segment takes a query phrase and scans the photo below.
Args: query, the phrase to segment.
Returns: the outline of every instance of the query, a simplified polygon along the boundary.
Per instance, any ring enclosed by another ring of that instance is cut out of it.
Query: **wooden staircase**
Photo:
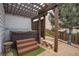
[[[17,40],[16,39],[17,50],[19,55],[25,53],[32,51],[40,47],[38,45],[37,42],[37,40],[36,42],[34,38],[29,38],[29,39]]]

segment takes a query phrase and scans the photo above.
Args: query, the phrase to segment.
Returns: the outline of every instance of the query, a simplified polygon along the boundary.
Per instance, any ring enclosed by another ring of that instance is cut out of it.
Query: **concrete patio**
[[[64,41],[59,39],[58,44],[58,52],[54,52],[54,51],[53,47],[52,50],[50,47],[46,47],[40,44],[41,47],[45,49],[46,49],[46,50],[38,55],[36,56],[79,56],[79,46],[72,44],[71,46],[65,43],[67,42]],[[45,37],[47,38],[45,39],[53,42],[54,41],[53,38],[49,37]],[[11,52],[6,55],[8,56],[13,56],[12,52]],[[74,48],[74,46],[75,46],[75,47]]]
[[[42,53],[37,56],[79,56],[79,48],[73,47],[75,46],[71,46],[67,44],[65,44],[67,43],[62,40],[62,43],[59,39],[58,44],[58,52],[57,53],[53,51],[53,49],[45,47],[40,45],[42,47],[46,49],[47,50]],[[53,43],[53,39],[50,37],[46,37],[46,40],[51,40]],[[78,45],[77,47],[79,47]],[[73,44],[72,43],[72,45],[73,45]]]

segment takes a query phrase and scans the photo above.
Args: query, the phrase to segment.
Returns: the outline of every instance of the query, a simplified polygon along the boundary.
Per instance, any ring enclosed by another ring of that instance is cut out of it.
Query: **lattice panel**
[[[42,9],[42,8],[46,6],[46,4],[44,3],[4,3],[3,6],[4,4],[5,13],[9,13],[10,14],[23,16],[32,18],[38,15],[38,11]]]

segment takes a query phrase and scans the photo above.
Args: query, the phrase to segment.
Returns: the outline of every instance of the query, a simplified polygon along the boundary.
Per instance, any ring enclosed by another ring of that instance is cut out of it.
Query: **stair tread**
[[[31,38],[27,39],[24,39],[15,41],[18,43],[24,42],[27,41],[25,42],[35,40],[35,38]]]
[[[26,46],[38,43],[36,41],[32,41],[32,42],[23,43],[21,44],[17,44],[17,48],[20,47]]]
[[[34,45],[26,48],[20,49],[19,48],[18,53],[22,53],[35,49],[39,47],[38,45]]]

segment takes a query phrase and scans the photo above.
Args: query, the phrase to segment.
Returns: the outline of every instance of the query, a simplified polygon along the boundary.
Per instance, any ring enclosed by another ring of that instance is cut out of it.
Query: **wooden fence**
[[[71,38],[73,39],[71,39],[72,43],[77,44],[79,44],[79,33],[74,33],[76,34],[72,34]],[[62,32],[59,32],[59,38],[66,41],[68,40],[68,36],[69,36],[66,32],[66,31]]]

